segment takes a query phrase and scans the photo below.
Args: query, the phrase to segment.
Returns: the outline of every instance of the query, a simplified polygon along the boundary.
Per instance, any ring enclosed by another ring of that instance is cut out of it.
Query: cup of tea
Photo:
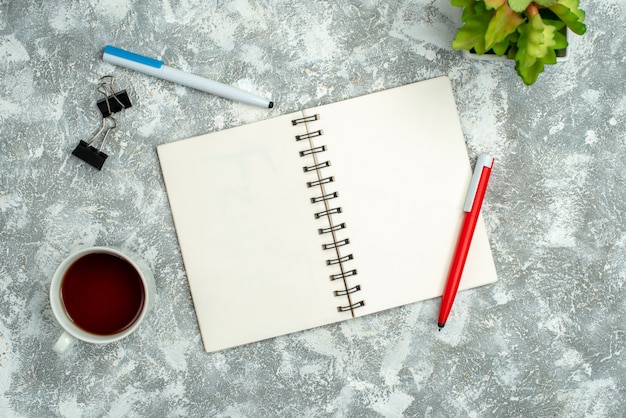
[[[153,275],[144,260],[131,252],[113,247],[92,247],[82,249],[70,255],[59,265],[52,278],[50,290],[50,302],[54,316],[64,331],[52,349],[58,353],[63,354],[78,340],[96,344],[105,344],[120,340],[135,331],[151,309],[155,296],[155,287]]]

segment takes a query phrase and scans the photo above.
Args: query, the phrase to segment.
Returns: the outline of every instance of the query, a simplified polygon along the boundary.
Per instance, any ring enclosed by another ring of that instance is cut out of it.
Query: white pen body
[[[255,106],[267,108],[272,108],[274,104],[270,100],[228,85],[214,81],[167,66],[160,61],[119,50],[116,48],[111,48],[112,53],[108,53],[106,48],[103,54],[103,61],[127,68],[169,81],[222,97],[228,99]],[[118,51],[131,57],[131,59],[120,56]]]
[[[493,164],[493,157],[487,154],[479,154],[472,177],[469,188],[464,207],[464,212],[470,212],[472,209],[474,201],[482,173],[483,168],[491,168]]]
[[[262,107],[269,108],[271,102],[267,99],[228,85],[193,74],[189,73],[164,65],[160,69],[161,72],[159,76],[164,79],[170,81],[189,87],[228,99],[251,105]]]

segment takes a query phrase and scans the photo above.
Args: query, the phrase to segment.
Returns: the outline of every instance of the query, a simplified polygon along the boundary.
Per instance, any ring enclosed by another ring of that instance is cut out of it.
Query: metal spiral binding
[[[300,152],[300,156],[303,157],[309,155],[311,155],[326,151],[326,147],[324,146],[320,146],[318,147],[314,147],[301,151]]]
[[[335,296],[344,296],[348,294],[354,293],[361,290],[360,285],[358,285],[346,290],[334,291]]]
[[[344,240],[334,241],[331,243],[323,244],[323,248],[324,250],[336,248],[349,244],[349,239],[342,239]]]
[[[356,309],[365,305],[363,300],[353,302],[353,295],[361,290],[361,285],[350,286],[347,279],[357,275],[357,270],[346,265],[354,259],[353,254],[343,254],[342,251],[351,243],[348,238],[340,239],[336,233],[346,229],[346,223],[335,223],[335,217],[343,212],[341,207],[333,207],[331,200],[338,197],[338,192],[328,192],[325,188],[334,182],[334,177],[321,172],[330,167],[330,161],[322,161],[318,155],[326,151],[326,146],[314,144],[314,140],[323,135],[323,130],[309,130],[309,124],[319,120],[319,115],[314,115],[292,120],[292,126],[304,125],[306,132],[295,136],[296,141],[301,141],[307,144],[307,148],[299,152],[300,157],[310,159],[311,163],[303,166],[303,171],[307,173],[314,173],[318,176],[316,180],[306,182],[308,188],[319,188],[320,195],[311,198],[311,204],[322,204],[321,210],[314,213],[315,219],[327,219],[328,227],[318,228],[318,234],[328,236],[330,242],[322,245],[323,251],[332,251],[333,257],[326,260],[326,264],[339,269],[336,273],[329,275],[330,281],[339,281],[343,284],[343,288],[333,292],[334,296],[347,298],[347,303],[337,307],[338,312],[350,312],[354,318]]]
[[[331,176],[331,177],[322,178],[315,181],[307,182],[307,187],[312,187],[321,185],[333,182],[334,181],[334,177]],[[320,170],[315,170],[318,171]]]
[[[349,271],[333,275],[330,276],[331,280],[345,279],[345,278],[356,275],[357,273],[356,269],[354,269]]]
[[[319,115],[317,114],[314,115],[293,120],[292,121],[292,125],[297,125],[301,123],[313,122],[319,119]]]
[[[314,215],[316,219],[319,219],[325,216],[329,216],[333,214],[337,214],[342,212],[342,209],[339,207],[335,208],[330,208],[320,212],[315,213]]]
[[[354,310],[365,305],[364,301],[360,301],[358,302],[349,304],[348,306],[340,306],[337,308],[339,312],[346,312],[350,311],[354,317]],[[347,293],[347,296],[349,296],[349,293]]]
[[[338,193],[337,192],[333,192],[328,194],[327,194],[311,198],[311,203],[316,203],[326,201],[338,197]]]
[[[329,265],[340,264],[348,261],[353,259],[353,255],[352,254],[348,254],[348,255],[334,259],[332,259],[326,260],[326,264]]]
[[[311,166],[307,166],[303,167],[304,172],[308,172],[315,171],[322,168],[328,167],[330,166],[330,162],[328,161],[324,161],[324,162]]]
[[[334,225],[330,227],[326,228],[322,228],[318,229],[318,233],[321,234],[323,234],[337,231],[345,228],[346,226],[345,222],[340,224]]]
[[[322,131],[321,130],[317,130],[319,131],[316,131],[296,136],[296,140],[301,140],[310,139],[322,135]]]

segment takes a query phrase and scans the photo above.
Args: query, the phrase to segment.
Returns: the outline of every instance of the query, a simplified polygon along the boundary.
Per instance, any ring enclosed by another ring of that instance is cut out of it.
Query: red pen
[[[439,331],[444,327],[452,307],[457,292],[472,239],[486,191],[494,160],[491,156],[484,154],[480,154],[477,160],[475,168],[470,185],[464,208],[465,215],[459,238],[449,272],[440,310],[438,321]]]

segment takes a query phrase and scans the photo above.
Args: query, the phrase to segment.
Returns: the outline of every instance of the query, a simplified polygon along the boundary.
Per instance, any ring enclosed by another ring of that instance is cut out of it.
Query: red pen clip
[[[464,208],[465,215],[461,230],[449,273],[442,301],[438,322],[439,329],[443,328],[446,322],[454,301],[457,292],[472,239],[486,191],[494,160],[491,156],[482,153],[477,160],[475,168],[470,184]]]

